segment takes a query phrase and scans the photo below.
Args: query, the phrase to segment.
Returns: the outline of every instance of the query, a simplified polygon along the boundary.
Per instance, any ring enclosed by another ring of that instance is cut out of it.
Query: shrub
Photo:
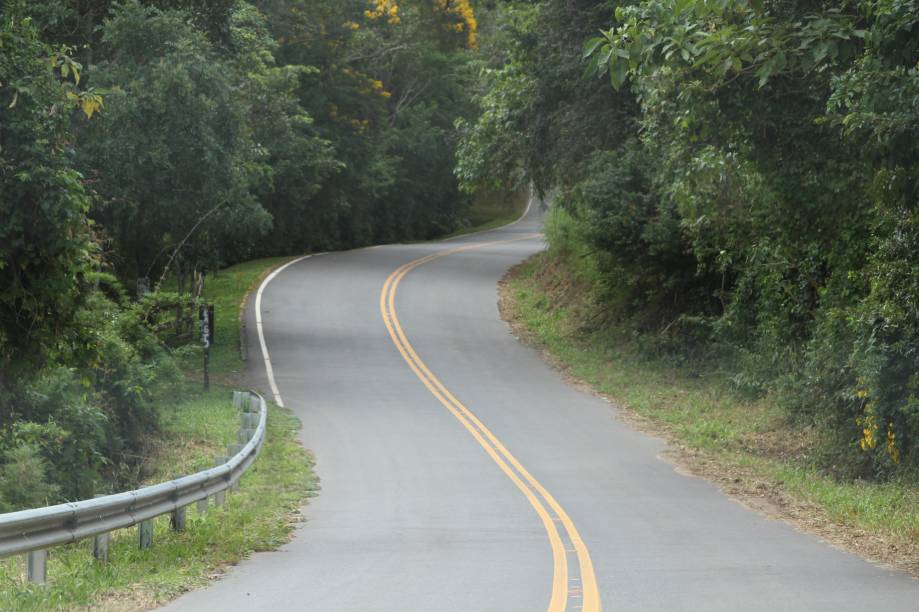
[[[159,415],[155,400],[165,387],[180,377],[172,355],[143,318],[143,305],[121,305],[105,295],[121,296],[121,289],[115,286],[104,293],[98,290],[90,293],[75,316],[76,325],[63,337],[57,359],[32,378],[21,382],[6,398],[9,409],[3,417],[0,447],[10,451],[23,445],[40,452],[47,465],[46,476],[56,492],[68,499],[88,497],[102,489],[132,484],[138,456],[147,436],[159,428]]]
[[[21,444],[4,453],[4,463],[0,468],[0,513],[42,506],[58,496],[58,487],[48,483],[46,479],[47,466],[37,447],[29,444]]]

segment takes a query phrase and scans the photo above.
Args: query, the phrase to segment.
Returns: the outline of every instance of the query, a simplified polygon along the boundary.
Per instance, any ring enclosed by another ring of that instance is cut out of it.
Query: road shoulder
[[[614,345],[614,338],[585,331],[585,319],[589,306],[579,302],[580,289],[545,253],[511,269],[499,285],[499,306],[502,317],[521,341],[534,347],[571,384],[603,398],[619,418],[638,431],[667,440],[670,445],[660,458],[671,463],[676,471],[713,481],[729,498],[769,518],[786,521],[800,531],[816,535],[828,543],[880,565],[919,576],[919,519],[915,511],[919,497],[915,488],[906,485],[839,482],[817,471],[807,460],[812,440],[807,432],[795,431],[782,419],[775,407],[763,401],[747,402],[724,393],[722,388],[642,360]]]

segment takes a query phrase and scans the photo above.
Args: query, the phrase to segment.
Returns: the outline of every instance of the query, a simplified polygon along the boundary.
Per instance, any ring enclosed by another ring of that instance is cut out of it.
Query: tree
[[[314,120],[315,134],[332,144],[341,170],[327,179],[312,200],[298,204],[300,222],[278,228],[282,244],[314,249],[340,248],[382,241],[428,237],[455,228],[469,199],[458,191],[450,169],[456,144],[452,136],[454,119],[468,111],[462,77],[470,40],[471,9],[457,12],[430,2],[372,2],[350,0],[346,2],[267,1],[259,3],[281,45],[277,55],[282,64],[315,68],[303,73],[297,94],[300,104]],[[424,143],[423,150],[405,146],[406,142]]]
[[[185,271],[193,267],[215,268],[231,257],[241,258],[270,227],[270,217],[253,196],[252,188],[263,172],[266,153],[254,145],[248,125],[249,102],[240,91],[244,75],[218,53],[203,32],[194,27],[191,15],[179,10],[162,10],[127,1],[104,21],[99,63],[93,77],[96,84],[112,90],[103,117],[81,133],[77,157],[97,199],[92,216],[106,229],[115,244],[116,268],[123,278],[158,275],[178,247],[182,246],[175,264]],[[233,252],[220,248],[233,244]]]
[[[91,203],[72,164],[72,143],[68,129],[80,97],[76,89],[81,67],[70,59],[66,49],[54,49],[40,40],[35,26],[27,11],[25,2],[4,2],[0,17],[0,151],[0,329],[0,390],[43,363],[54,352],[63,330],[67,328],[87,290],[84,280],[94,250],[86,214]]]

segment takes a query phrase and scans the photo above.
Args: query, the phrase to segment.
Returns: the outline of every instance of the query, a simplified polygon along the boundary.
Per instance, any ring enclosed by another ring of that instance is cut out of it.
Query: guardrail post
[[[140,522],[138,526],[139,542],[139,549],[147,549],[151,547],[153,543],[153,524],[152,520],[146,520]]]
[[[110,533],[106,531],[106,533],[95,535],[93,538],[93,555],[96,560],[105,564],[108,560],[108,553],[109,549]]]
[[[209,503],[208,497],[204,497],[196,502],[196,509],[199,516],[203,516],[207,512]]]
[[[187,506],[177,507],[171,514],[170,519],[170,524],[173,531],[177,532],[181,532],[185,531],[186,525],[186,514]]]
[[[181,532],[185,531],[186,525],[186,520],[187,506],[181,506],[170,512],[170,527],[175,532]],[[173,479],[174,481],[180,479],[182,475],[174,474]]]
[[[242,450],[244,445],[240,444],[232,444],[227,446],[227,453],[229,457],[233,457]],[[235,478],[237,479],[231,481],[230,490],[235,491],[239,490],[240,484],[240,478]]]
[[[221,507],[225,505],[226,497],[226,490],[224,489],[215,493],[214,495],[215,507]],[[218,467],[226,463],[228,459],[227,457],[217,457],[215,461],[215,466]]]
[[[240,391],[233,391],[233,404],[234,408],[241,409],[243,406],[243,393]]]
[[[48,550],[35,550],[27,553],[27,578],[29,582],[36,584],[45,584],[47,580],[47,562]]]
[[[259,398],[257,395],[251,394],[249,396],[248,408],[247,412],[259,412],[260,408],[259,403]]]
[[[110,538],[110,532],[105,532],[94,536],[92,545],[94,558],[98,561],[105,563],[108,561],[108,557]],[[94,498],[104,497],[104,494],[95,494]]]

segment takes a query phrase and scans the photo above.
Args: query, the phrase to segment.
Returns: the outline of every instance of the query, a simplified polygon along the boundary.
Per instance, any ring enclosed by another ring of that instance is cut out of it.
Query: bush
[[[155,400],[168,384],[180,378],[172,355],[144,319],[144,305],[121,305],[98,290],[89,294],[75,316],[76,325],[64,337],[55,364],[50,364],[33,378],[21,382],[7,398],[10,409],[3,419],[0,446],[9,452],[24,445],[40,453],[47,466],[46,475],[55,492],[67,499],[86,498],[99,491],[135,483],[138,457],[145,444],[145,438],[159,428],[159,415]],[[116,287],[105,292],[116,297],[123,293]]]
[[[818,424],[827,435],[829,456],[853,475],[885,478],[919,469],[919,71],[919,21],[914,0],[869,1],[862,3],[713,3],[699,2],[577,3],[543,0],[531,11],[514,2],[498,9],[510,40],[480,80],[489,92],[526,92],[525,97],[484,95],[482,120],[466,132],[460,155],[463,179],[499,181],[523,176],[544,189],[558,187],[561,212],[550,216],[547,231],[550,247],[573,262],[572,268],[591,283],[598,315],[592,321],[624,327],[642,349],[694,362],[716,354],[726,376],[744,393],[780,395],[792,420],[801,425]],[[573,65],[577,47],[584,43],[589,61]],[[609,79],[615,89],[598,98],[596,85]],[[602,21],[600,38],[590,20],[593,9]],[[544,32],[566,32],[541,46]]]
[[[58,496],[58,488],[46,480],[47,466],[37,447],[29,444],[22,444],[4,453],[4,463],[0,468],[0,512],[8,512],[42,506]]]
[[[652,181],[648,151],[640,142],[632,140],[616,150],[595,152],[586,163],[586,177],[560,195],[558,203],[570,216],[565,228],[547,229],[550,245],[564,244],[570,250],[575,243],[583,244],[579,257],[588,258],[593,262],[600,299],[611,304],[619,314],[627,314],[640,329],[647,331],[673,327],[684,313],[707,315],[716,313],[720,305],[712,298],[719,279],[698,273],[698,262],[692,254],[676,210],[668,205]],[[699,331],[698,320],[691,322],[687,319],[685,324]]]

